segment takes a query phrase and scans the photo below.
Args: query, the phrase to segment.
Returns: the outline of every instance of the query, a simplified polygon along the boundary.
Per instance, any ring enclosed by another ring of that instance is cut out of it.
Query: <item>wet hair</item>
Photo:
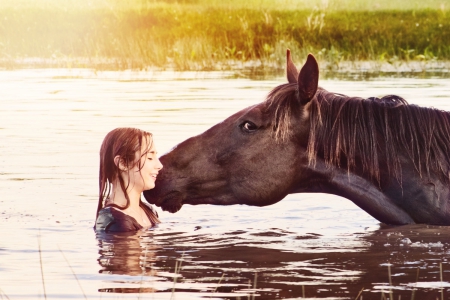
[[[115,156],[119,156],[120,160],[118,164],[124,165],[127,171],[137,165],[140,171],[143,166],[140,159],[147,154],[152,147],[152,134],[142,130],[134,128],[116,128],[107,134],[102,143],[100,150],[99,187],[99,194],[96,218],[100,210],[104,207],[103,203],[109,196],[111,192],[111,187],[112,183],[118,181],[128,203],[123,207],[113,203],[108,205],[122,210],[128,208],[130,204],[130,200],[126,191],[129,186],[130,182],[125,183],[123,178],[120,175],[121,171],[114,161]],[[147,148],[141,153],[143,143],[148,142]]]

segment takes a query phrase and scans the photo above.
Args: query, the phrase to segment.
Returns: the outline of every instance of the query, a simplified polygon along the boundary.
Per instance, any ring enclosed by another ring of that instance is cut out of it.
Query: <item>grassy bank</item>
[[[23,65],[72,67],[87,67],[115,69],[156,67],[161,69],[170,68],[177,70],[206,70],[229,69],[248,66],[281,70],[284,66],[286,48],[291,48],[298,61],[310,52],[330,66],[337,66],[344,61],[354,62],[367,60],[392,63],[415,60],[425,62],[450,60],[450,4],[447,8],[444,1],[381,1],[369,4],[362,0],[323,1],[253,0],[250,4],[234,0],[223,5],[220,1],[195,0],[177,1],[131,1],[95,0],[81,4],[71,0],[52,1],[48,0],[35,1],[25,0],[10,1],[2,0],[0,8],[0,66],[12,68]]]

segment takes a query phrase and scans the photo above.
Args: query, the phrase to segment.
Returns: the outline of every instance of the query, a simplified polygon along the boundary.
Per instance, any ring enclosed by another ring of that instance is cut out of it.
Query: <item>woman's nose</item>
[[[162,169],[163,167],[162,163],[160,161],[158,157],[157,162],[158,162],[157,169]]]

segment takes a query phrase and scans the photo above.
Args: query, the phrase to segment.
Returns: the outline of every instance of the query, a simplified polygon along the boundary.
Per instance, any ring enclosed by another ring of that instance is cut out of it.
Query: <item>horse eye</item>
[[[249,121],[245,121],[241,124],[241,128],[245,131],[249,132],[253,132],[253,131],[257,130],[257,126],[253,123]]]

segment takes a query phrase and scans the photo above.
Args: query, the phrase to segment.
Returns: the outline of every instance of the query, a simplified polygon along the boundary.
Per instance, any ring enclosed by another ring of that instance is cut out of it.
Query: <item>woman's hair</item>
[[[130,201],[126,190],[131,182],[125,183],[120,173],[119,165],[124,165],[128,173],[136,164],[140,170],[143,166],[140,159],[149,152],[152,146],[152,134],[142,130],[134,128],[116,128],[107,134],[103,141],[100,150],[99,186],[99,197],[96,217],[103,207],[103,203],[110,195],[112,182],[113,183],[118,181],[128,203],[123,207],[113,204],[107,204],[120,209],[125,209],[129,207]],[[147,143],[147,148],[141,153],[143,143]],[[114,160],[116,156],[119,156],[119,162],[116,164]],[[138,153],[141,156],[137,157]]]

